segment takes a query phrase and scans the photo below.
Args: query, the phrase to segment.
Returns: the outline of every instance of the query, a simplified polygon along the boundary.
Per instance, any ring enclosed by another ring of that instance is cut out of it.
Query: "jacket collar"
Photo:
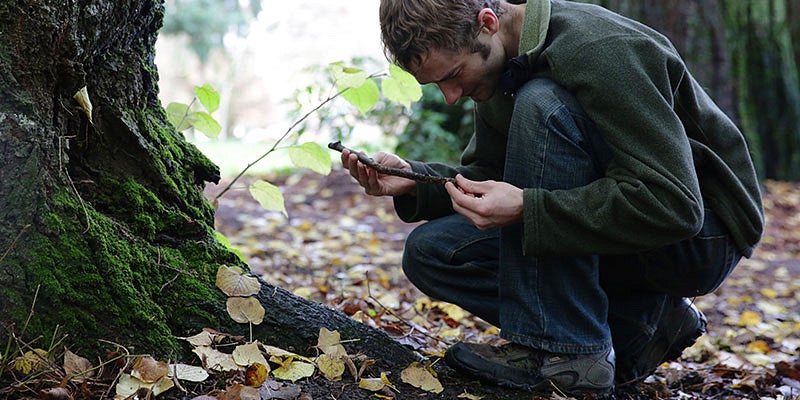
[[[528,0],[526,4],[519,46],[519,54],[528,54],[529,61],[532,63],[537,59],[543,48],[547,34],[549,24],[551,7],[550,0]]]

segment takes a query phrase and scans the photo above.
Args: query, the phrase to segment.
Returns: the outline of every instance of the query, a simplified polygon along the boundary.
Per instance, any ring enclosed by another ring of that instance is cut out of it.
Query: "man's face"
[[[488,100],[494,93],[505,64],[502,47],[492,46],[491,41],[482,51],[472,52],[465,48],[458,52],[452,51],[435,49],[430,51],[421,61],[413,73],[420,84],[436,83],[444,96],[447,104],[454,104],[460,97],[469,97],[475,101],[480,102]]]

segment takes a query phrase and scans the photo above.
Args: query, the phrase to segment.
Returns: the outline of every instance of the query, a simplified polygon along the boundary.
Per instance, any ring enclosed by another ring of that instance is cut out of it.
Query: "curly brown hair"
[[[409,71],[432,49],[456,51],[466,48],[473,52],[484,51],[484,46],[476,39],[481,27],[478,23],[478,13],[485,8],[489,8],[499,17],[504,13],[503,0],[381,0],[379,15],[380,16],[381,36],[385,54],[390,61]]]

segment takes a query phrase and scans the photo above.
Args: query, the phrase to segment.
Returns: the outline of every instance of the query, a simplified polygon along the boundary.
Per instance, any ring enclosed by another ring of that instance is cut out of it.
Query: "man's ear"
[[[482,28],[481,27],[482,32],[493,34],[499,30],[499,18],[491,8],[485,8],[480,10],[478,14],[478,22]]]

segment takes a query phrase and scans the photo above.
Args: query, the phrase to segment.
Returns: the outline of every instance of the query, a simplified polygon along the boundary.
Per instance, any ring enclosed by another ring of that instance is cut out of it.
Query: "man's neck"
[[[504,49],[508,58],[512,58],[517,56],[519,52],[519,44],[521,37],[521,33],[525,10],[525,4],[515,4],[505,3],[506,12],[503,16],[500,24]]]

